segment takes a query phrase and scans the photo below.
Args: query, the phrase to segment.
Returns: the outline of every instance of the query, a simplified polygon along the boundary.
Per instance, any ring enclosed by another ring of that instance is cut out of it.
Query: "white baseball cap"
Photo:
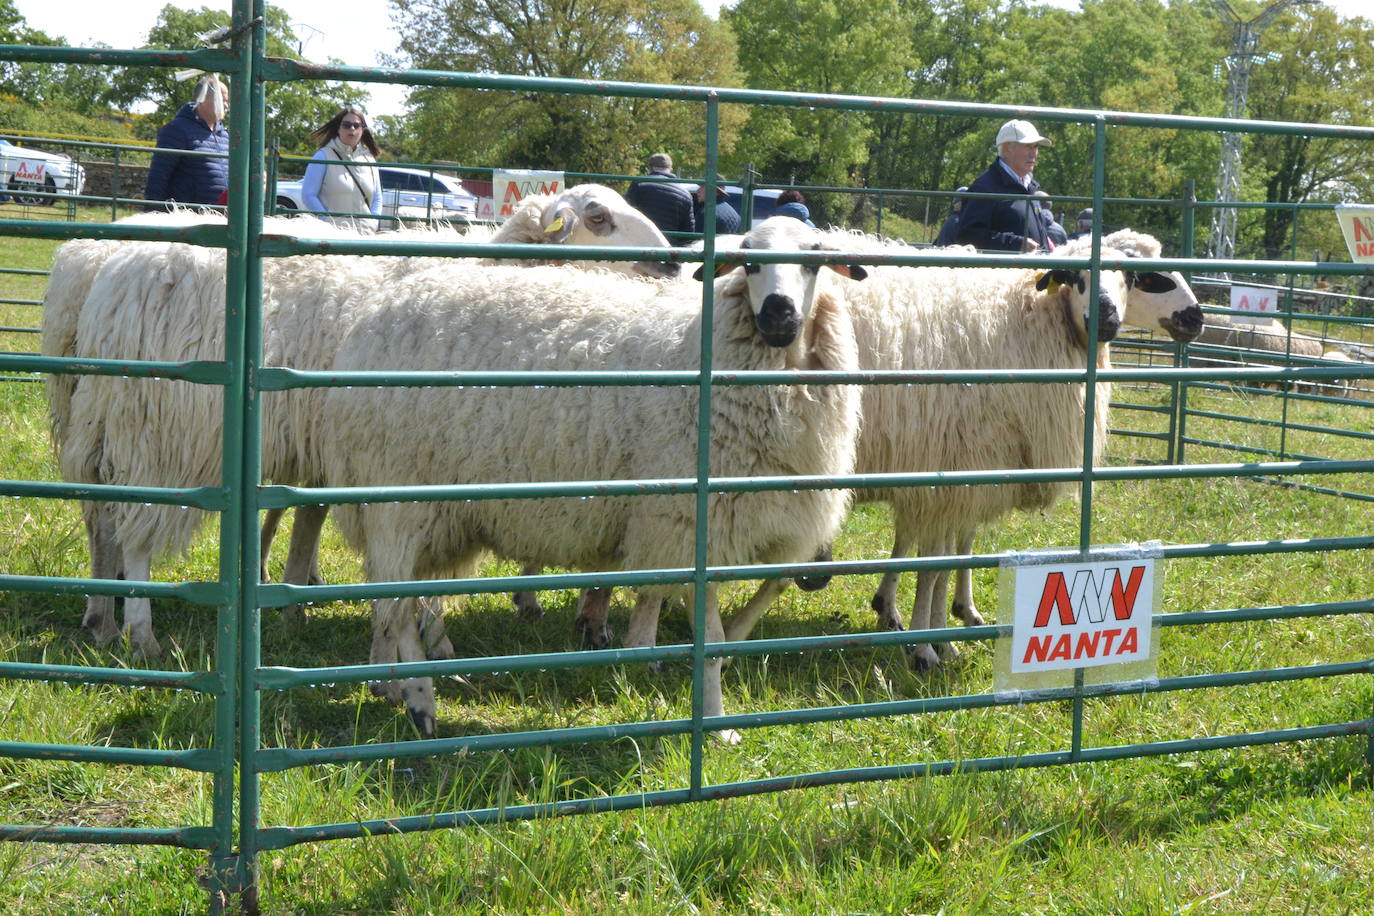
[[[1050,139],[1040,135],[1036,129],[1030,122],[1025,120],[1013,119],[1003,124],[999,130],[996,139],[996,146],[1000,147],[1003,143],[1012,142],[1049,146],[1053,145]]]

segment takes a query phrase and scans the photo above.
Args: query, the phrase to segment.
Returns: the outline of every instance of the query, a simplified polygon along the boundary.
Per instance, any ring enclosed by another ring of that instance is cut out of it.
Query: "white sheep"
[[[328,483],[337,486],[695,477],[698,395],[695,387],[612,387],[331,389],[321,419],[334,441],[326,457]],[[561,268],[451,270],[440,267],[413,275],[389,293],[390,303],[360,321],[341,348],[334,370],[695,370],[699,364],[702,312],[700,288],[680,283],[659,284]],[[364,553],[367,579],[377,581],[471,575],[485,550],[530,564],[594,570],[692,567],[695,497],[686,494],[503,501],[381,503],[336,507],[336,521],[348,540]],[[773,263],[737,270],[714,283],[714,366],[732,370],[853,369],[856,350],[840,291],[819,288],[817,268]],[[851,386],[725,386],[712,390],[712,476],[845,475],[852,467],[858,424],[858,392]],[[830,538],[845,514],[846,490],[717,494],[709,497],[709,563],[731,565],[805,560]],[[426,655],[418,600],[404,598],[375,600],[372,663],[416,661]],[[763,222],[746,240],[747,247],[789,250],[818,247],[815,233],[798,221],[780,218]],[[422,730],[433,731],[433,683],[424,678],[386,684],[382,694],[404,705]],[[721,715],[720,659],[706,662],[705,713]],[[723,634],[714,586],[707,587],[706,639],[718,642]],[[684,591],[682,585],[642,588],[654,595]]]
[[[44,355],[167,360],[190,340],[207,360],[221,358],[218,340],[223,328],[223,254],[207,250],[198,258],[183,250],[172,265],[159,267],[159,243],[83,240],[66,242],[56,254],[45,300],[42,341]],[[184,463],[161,474],[159,451],[179,455],[188,451],[176,432],[148,429],[149,445],[136,461],[134,445],[125,443],[126,464],[102,468],[103,458],[80,454],[83,448],[102,448],[107,425],[102,413],[138,387],[90,380],[83,395],[83,438],[75,447],[68,443],[72,396],[79,383],[75,375],[52,375],[48,377],[49,408],[60,465],[71,468],[72,478],[96,482],[131,482],[119,474],[137,471],[150,485],[174,485],[163,481],[200,477],[205,482],[218,453],[219,433],[210,429]],[[656,228],[608,187],[581,184],[560,194],[527,201],[489,240],[666,248],[668,242]],[[139,509],[86,501],[83,506],[95,578],[146,577],[152,556],[185,543],[190,533],[179,523],[160,539],[155,522],[136,537],[136,573],[121,566],[126,546],[119,543],[116,528],[127,530]],[[318,576],[315,557],[324,513],[321,507],[300,507],[285,579],[298,585]],[[344,261],[359,261],[359,281],[384,285],[422,265],[423,258],[347,258],[329,262],[344,271]],[[101,645],[116,637],[113,597],[90,596],[84,623]],[[314,352],[288,346],[279,352],[303,357],[295,367],[325,368],[346,325],[340,313],[329,313],[335,323]],[[126,610],[126,627],[137,649],[151,655],[159,651],[144,600]],[[265,232],[311,236],[351,237],[314,219],[289,218],[266,221]],[[171,213],[144,214],[124,222],[178,227],[223,220],[222,216],[182,210]],[[85,317],[81,314],[96,276],[107,259],[134,246],[139,254],[122,258],[118,276],[111,276]],[[484,240],[485,231],[470,237],[450,230],[403,230],[390,238],[447,241]],[[677,264],[608,262],[612,270],[659,275],[676,274]],[[203,282],[209,298],[164,300],[163,293]],[[265,520],[261,546],[264,564],[281,510],[272,510]],[[137,341],[110,329],[112,319],[144,327],[147,335]],[[288,282],[289,293],[314,303],[316,291]],[[139,276],[145,255],[149,277],[160,272],[164,283],[150,286]],[[287,276],[280,262],[265,262],[267,279]],[[266,332],[271,340],[277,312],[265,302]],[[187,511],[176,514],[193,531],[202,514]],[[366,288],[353,292],[353,308],[367,306]],[[111,295],[124,296],[119,319],[113,319]],[[192,272],[172,285],[169,275],[183,269]],[[78,344],[78,326],[85,321],[86,340]],[[317,328],[310,326],[303,336],[315,340]],[[203,422],[218,424],[218,409]],[[145,404],[156,416],[165,415],[155,405]],[[282,483],[295,478],[272,475]]]
[[[1020,368],[1084,368],[1088,353],[1080,331],[1085,328],[1086,274],[1051,272],[1044,278],[1059,278],[1057,294],[1035,291],[1036,272],[1004,269],[879,267],[850,295],[861,368],[869,370]],[[874,385],[866,387],[857,473],[1065,466],[1081,463],[1083,423],[1082,386]],[[1067,486],[1051,484],[1008,487],[946,487],[856,491],[858,501],[892,501],[897,521],[893,559],[908,556],[922,531],[921,553],[947,552],[958,536],[961,552],[969,552],[978,519],[989,520],[1012,506],[1045,506]],[[1125,321],[1145,329],[1163,329],[1181,341],[1201,330],[1202,312],[1186,283],[1178,275],[1104,272],[1101,331],[1114,336],[1123,300]],[[743,639],[787,582],[769,579],[727,627],[728,639]],[[827,245],[841,250],[889,254],[910,251],[905,245],[834,229],[822,235]],[[943,575],[920,575],[912,626],[929,626],[932,604],[943,608]],[[658,607],[637,602],[625,643],[631,646],[653,645]],[[899,573],[886,574],[872,602],[883,626],[902,628],[894,603]],[[1104,257],[1159,257],[1157,240],[1127,231],[1113,236],[1130,250],[1104,249]],[[961,569],[955,611],[969,625],[983,623],[973,603],[970,571]],[[1099,449],[1105,437],[1106,390],[1101,384],[1097,415]],[[937,658],[928,645],[916,649],[917,664],[933,664]]]

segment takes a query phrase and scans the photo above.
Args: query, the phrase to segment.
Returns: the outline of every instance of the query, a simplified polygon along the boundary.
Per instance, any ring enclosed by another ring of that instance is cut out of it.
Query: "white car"
[[[13,196],[17,202],[28,205],[53,205],[55,198],[36,195],[28,192],[42,192],[75,195],[82,194],[86,178],[85,169],[68,156],[15,145],[0,138],[0,197]]]
[[[463,187],[457,178],[420,169],[391,166],[377,166],[382,188],[381,196],[382,214],[414,219],[430,217],[462,222],[471,220],[476,216],[477,197]],[[276,188],[276,204],[279,209],[305,210],[300,181],[278,181]],[[389,221],[382,228],[394,228],[395,224]]]

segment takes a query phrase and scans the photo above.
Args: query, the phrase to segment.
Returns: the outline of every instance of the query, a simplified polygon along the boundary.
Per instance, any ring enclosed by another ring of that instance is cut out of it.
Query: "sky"
[[[302,44],[300,55],[304,59],[322,62],[334,57],[351,66],[377,66],[379,54],[394,53],[399,39],[389,18],[390,5],[384,0],[284,0],[271,4],[287,11],[293,28]],[[15,0],[17,8],[30,27],[64,38],[73,46],[86,46],[99,41],[117,49],[141,46],[167,0],[118,0],[114,2],[79,0],[74,4],[48,0]],[[373,83],[367,87],[373,96],[368,110],[371,115],[403,114],[405,87]],[[1343,17],[1370,16],[1369,0],[1327,0]],[[232,0],[172,0],[175,6],[188,9],[206,7],[230,10]],[[703,9],[715,17],[722,0],[702,0]],[[1077,8],[1077,0],[1046,0],[1058,6]]]

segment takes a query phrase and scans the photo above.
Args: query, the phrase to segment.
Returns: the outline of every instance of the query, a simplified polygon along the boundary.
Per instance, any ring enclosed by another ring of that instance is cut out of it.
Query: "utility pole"
[[[1251,71],[1256,65],[1280,59],[1275,52],[1263,54],[1258,51],[1260,37],[1266,28],[1284,11],[1292,6],[1314,3],[1318,0],[1275,0],[1267,5],[1260,14],[1249,20],[1242,19],[1227,0],[1212,0],[1221,21],[1230,27],[1232,37],[1230,51],[1225,60],[1228,72],[1225,117],[1229,119],[1243,119],[1248,111],[1248,89]],[[1242,133],[1224,133],[1218,177],[1218,202],[1225,204],[1238,202],[1241,169]],[[1211,258],[1229,259],[1234,256],[1237,212],[1234,207],[1220,206],[1213,209],[1208,253]]]

